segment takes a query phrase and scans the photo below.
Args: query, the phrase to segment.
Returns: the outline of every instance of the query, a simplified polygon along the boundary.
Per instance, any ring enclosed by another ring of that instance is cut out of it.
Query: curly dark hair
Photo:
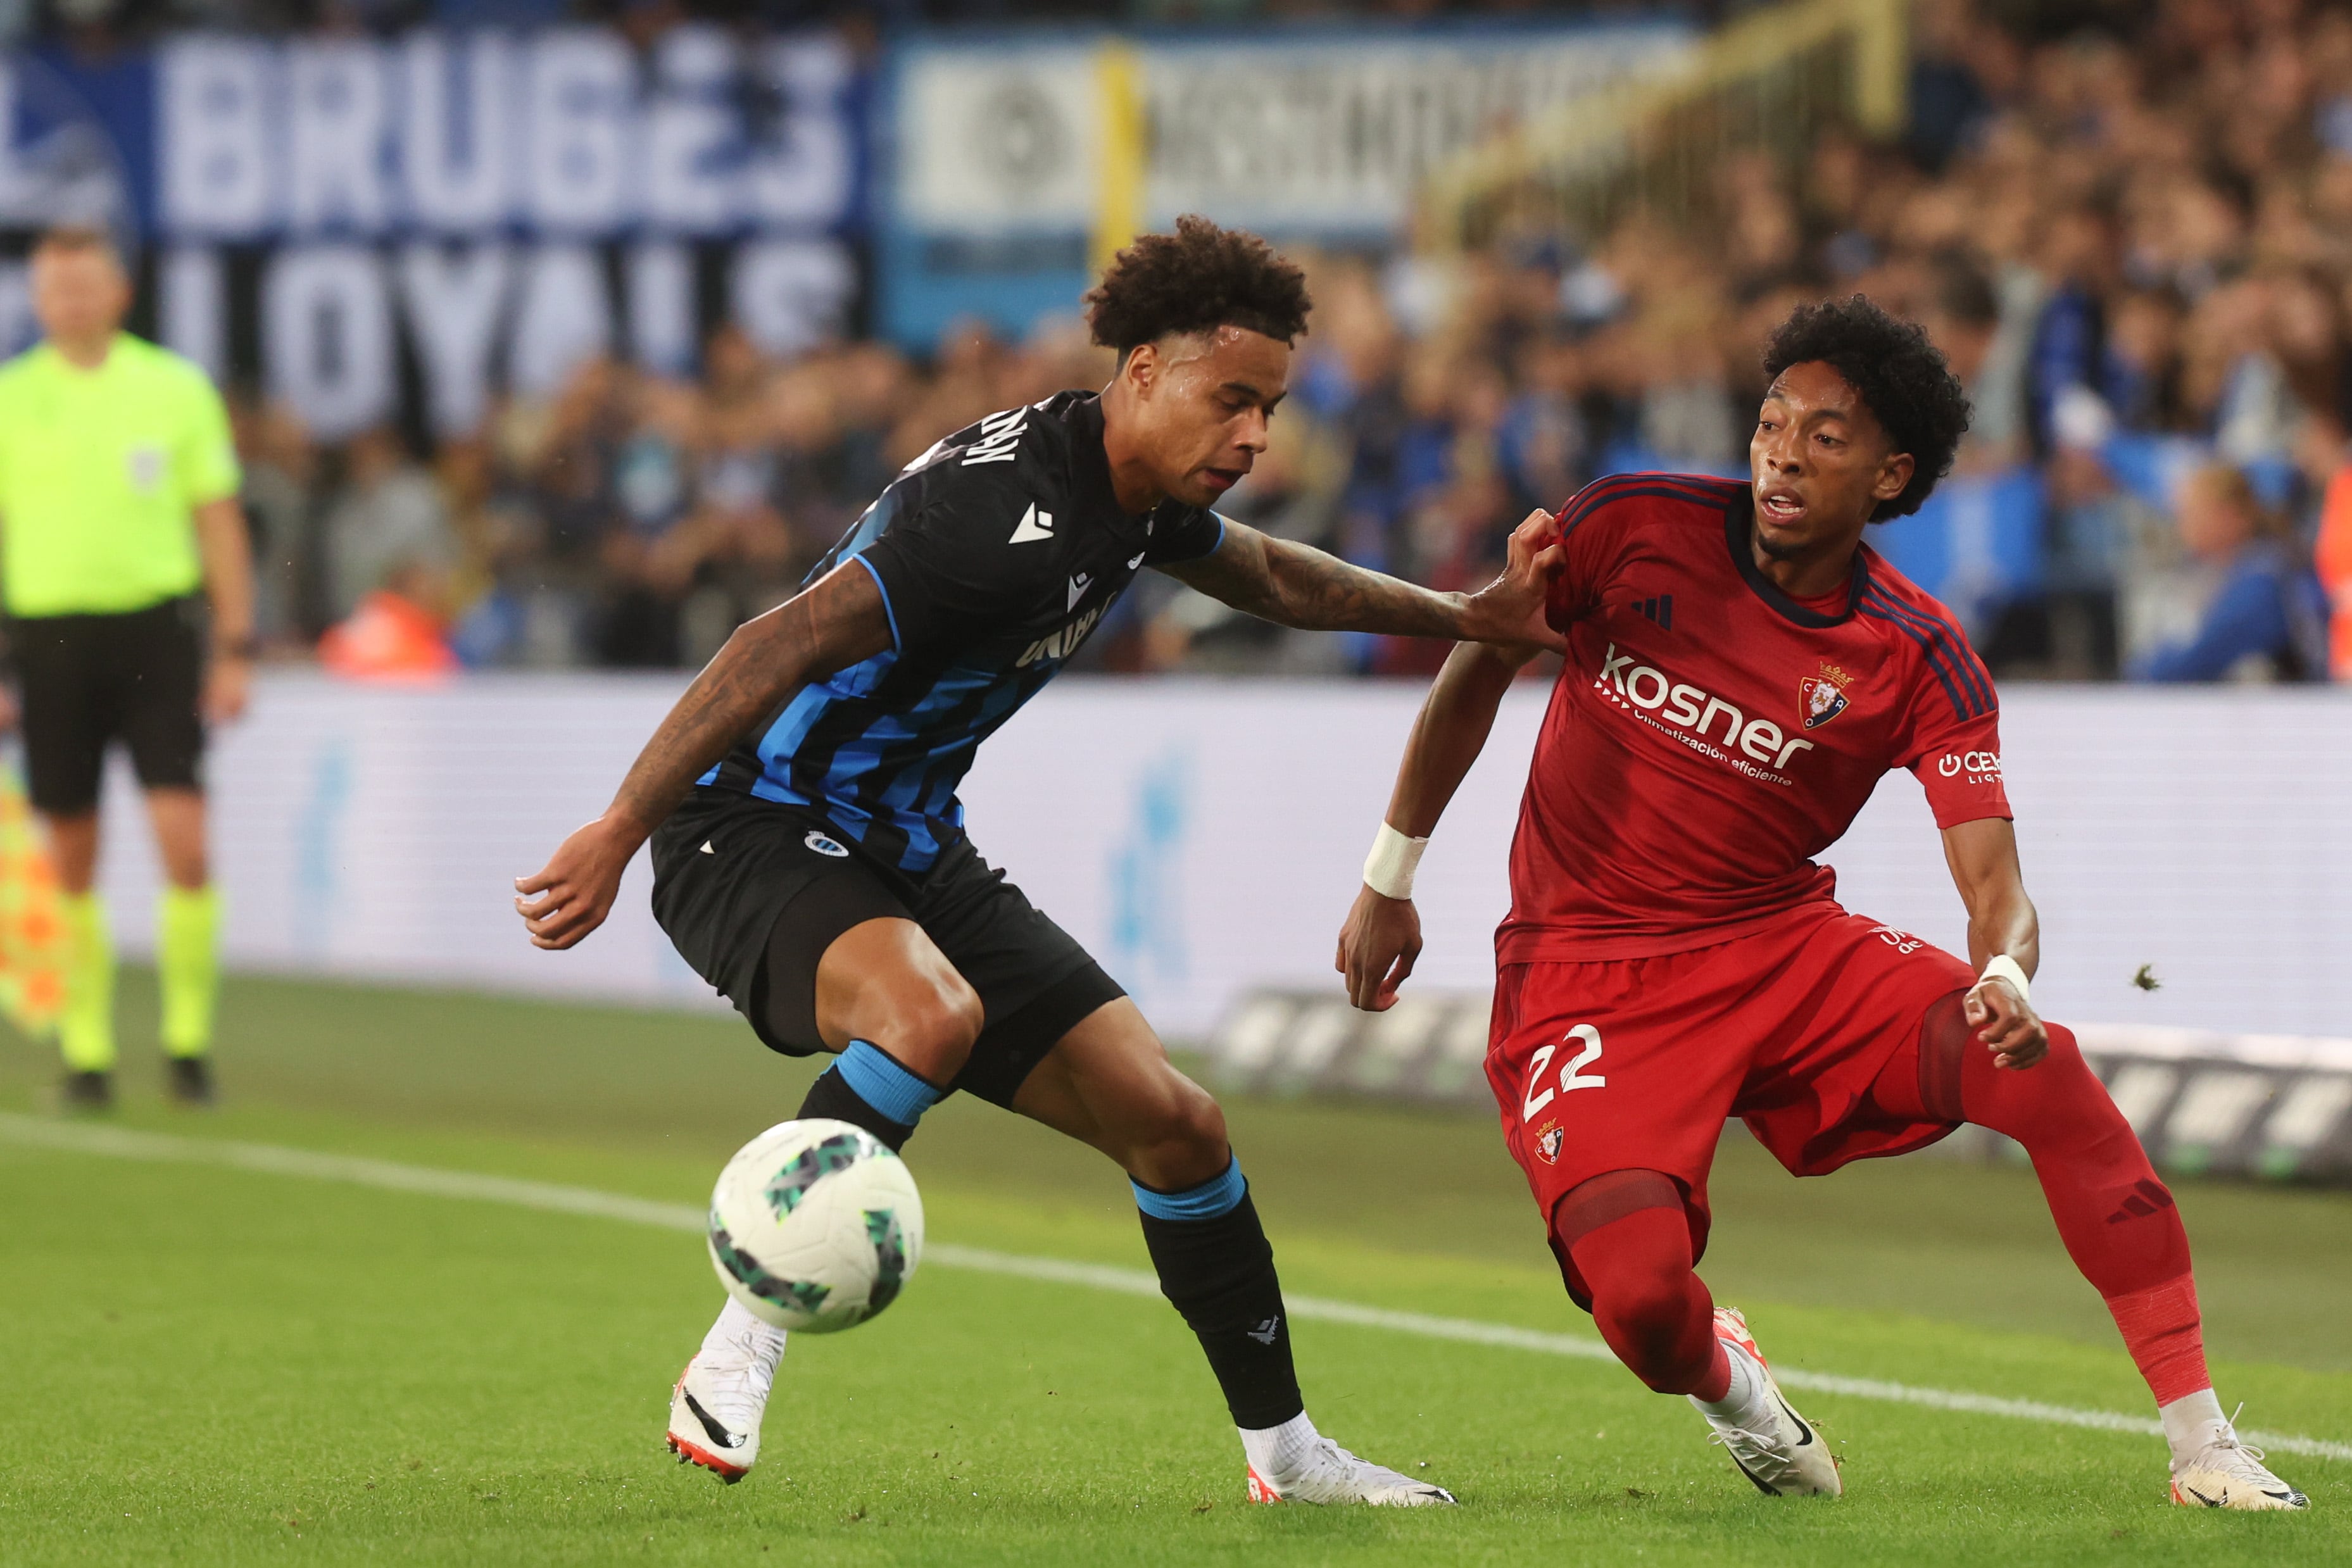
[[[1834,370],[1855,392],[1886,432],[1895,452],[1910,454],[1916,463],[1912,478],[1897,497],[1879,503],[1871,520],[1883,521],[1916,513],[1951,466],[1972,411],[1962,386],[1920,325],[1897,319],[1863,295],[1799,306],[1771,335],[1762,359],[1768,381],[1794,364],[1819,361]]]
[[[1120,252],[1085,300],[1094,341],[1121,352],[1172,334],[1188,334],[1232,325],[1288,343],[1304,331],[1311,306],[1302,272],[1254,234],[1223,228],[1205,217],[1189,214],[1178,219],[1173,235],[1143,235]]]

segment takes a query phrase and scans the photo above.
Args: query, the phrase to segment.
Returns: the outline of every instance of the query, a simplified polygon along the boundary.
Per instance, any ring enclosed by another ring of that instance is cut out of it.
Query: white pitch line
[[[455,1171],[268,1145],[185,1137],[0,1113],[0,1139],[37,1147],[142,1161],[194,1164],[617,1220],[698,1234],[707,1224],[704,1209],[563,1185]],[[1776,1366],[1776,1376],[1786,1386],[1850,1397],[2137,1435],[2161,1436],[2160,1423],[2150,1417]],[[1613,1361],[1614,1354],[1597,1339],[1307,1296],[1287,1296],[1293,1319],[1327,1322],[1429,1338],[1580,1359]],[[923,1260],[936,1265],[1145,1297],[1160,1296],[1159,1281],[1150,1271],[936,1243],[924,1249]],[[2247,1441],[2278,1452],[2352,1463],[2352,1444],[2291,1435],[2246,1432]]]

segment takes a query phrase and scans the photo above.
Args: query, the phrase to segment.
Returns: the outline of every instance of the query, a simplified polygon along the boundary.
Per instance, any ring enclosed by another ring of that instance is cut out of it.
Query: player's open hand
[[[1466,640],[1560,651],[1566,647],[1566,637],[1549,625],[1544,611],[1551,582],[1564,566],[1564,547],[1558,541],[1556,522],[1552,514],[1538,509],[1515,528],[1508,542],[1505,571],[1494,581],[1469,598],[1464,634]]]
[[[615,901],[624,872],[643,839],[602,817],[570,834],[539,874],[517,879],[515,906],[524,922],[535,946],[551,950],[569,949],[603,924]]]
[[[2046,1028],[2029,1004],[2006,979],[1996,976],[1980,979],[1964,998],[1964,1016],[1982,1043],[1992,1051],[1997,1068],[2028,1069],[2045,1057],[2050,1044]]]
[[[1345,977],[1350,1004],[1362,1010],[1383,1011],[1394,1005],[1400,985],[1410,976],[1423,945],[1420,918],[1415,905],[1409,900],[1391,899],[1363,885],[1344,924],[1338,943],[1335,968]]]

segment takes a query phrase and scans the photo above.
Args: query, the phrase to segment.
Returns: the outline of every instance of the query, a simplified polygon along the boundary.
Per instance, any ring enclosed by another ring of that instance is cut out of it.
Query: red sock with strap
[[[2201,1337],[2201,1319],[2192,1275],[2184,1273],[2176,1279],[2141,1290],[2105,1298],[2133,1358],[2147,1382],[2159,1407],[2212,1386]]]

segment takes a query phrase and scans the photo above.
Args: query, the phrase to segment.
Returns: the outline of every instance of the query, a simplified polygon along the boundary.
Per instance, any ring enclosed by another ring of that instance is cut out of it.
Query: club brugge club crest
[[[1843,712],[1850,704],[1843,688],[1852,677],[1833,664],[1824,663],[1819,674],[1803,677],[1800,682],[1800,703],[1803,727],[1807,731],[1818,728]]]
[[[1547,1165],[1555,1164],[1564,1144],[1564,1131],[1556,1122],[1546,1125],[1538,1134],[1537,1145],[1539,1156]]]

